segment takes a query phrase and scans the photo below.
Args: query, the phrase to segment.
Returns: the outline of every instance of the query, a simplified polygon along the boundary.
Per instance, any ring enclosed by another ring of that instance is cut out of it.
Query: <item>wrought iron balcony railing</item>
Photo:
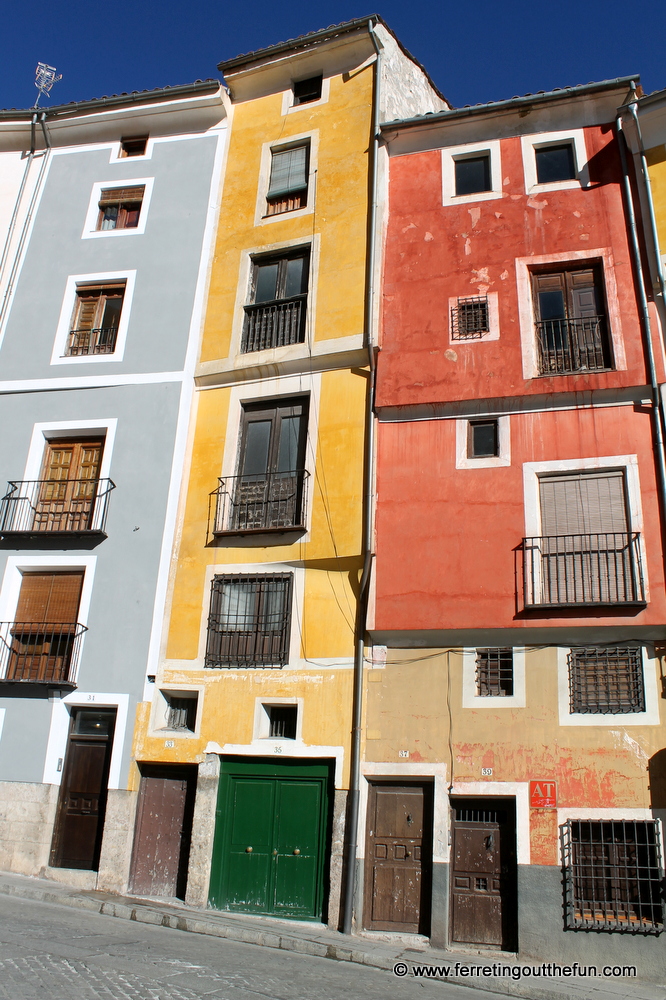
[[[78,669],[82,636],[87,631],[86,627],[78,623],[46,623],[2,622],[0,626],[0,682],[23,682],[70,685],[75,687]]]
[[[110,493],[116,486],[110,479],[91,480],[60,480],[12,481],[8,483],[8,492],[0,501],[0,536],[19,534],[104,534]]]
[[[116,342],[118,331],[117,326],[108,328],[78,329],[71,330],[69,334],[65,356],[81,356],[110,354],[115,351]]]
[[[307,307],[307,294],[303,293],[289,298],[247,305],[245,307],[245,320],[241,348],[242,354],[304,342],[305,336],[305,323]]]
[[[602,371],[611,368],[610,356],[605,317],[597,316],[588,318],[558,319],[536,322],[539,372],[542,375],[567,374],[591,371]]]
[[[646,603],[639,533],[612,532],[523,538],[524,586],[524,607],[574,607],[588,605],[622,605]]]
[[[215,513],[213,531],[215,535],[304,529],[307,483],[310,474],[304,470],[237,476],[218,480],[220,485],[211,495],[215,497]]]

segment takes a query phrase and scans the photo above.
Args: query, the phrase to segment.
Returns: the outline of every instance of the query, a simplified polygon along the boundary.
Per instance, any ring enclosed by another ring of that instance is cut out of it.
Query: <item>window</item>
[[[321,73],[320,75],[293,83],[293,105],[295,106],[320,100],[322,93],[322,83],[323,77]]]
[[[242,354],[304,342],[305,337],[310,254],[309,248],[301,248],[283,255],[260,257],[253,260],[250,294],[250,301],[245,307],[245,317],[241,347]]]
[[[293,211],[307,206],[310,142],[287,149],[271,151],[271,166],[269,186],[266,197],[267,203],[265,215],[269,216]]]
[[[80,639],[85,629],[77,620],[84,575],[82,571],[24,572],[14,621],[2,624],[2,640],[0,644],[0,675],[4,681],[72,684],[75,677]]]
[[[120,144],[120,158],[141,156],[145,155],[146,151],[148,136],[142,136],[138,137],[126,137],[121,139]]]
[[[577,175],[576,171],[573,146],[571,142],[567,143],[539,148],[535,148],[535,155],[537,179],[537,183],[543,184],[575,179]]]
[[[298,710],[297,706],[285,705],[265,705],[264,708],[268,716],[269,725],[268,734],[268,738],[296,740],[297,728]]]
[[[626,714],[646,711],[641,647],[576,647],[571,649],[568,658],[570,709],[571,713],[610,714]]]
[[[499,432],[497,420],[485,420],[483,421],[469,421],[468,428],[468,458],[499,457]]]
[[[532,272],[532,286],[535,311],[538,360],[539,375],[567,374],[609,370],[613,366],[608,335],[600,266],[589,266],[546,272]]]
[[[488,296],[457,298],[456,305],[451,308],[451,340],[459,340],[480,339],[484,333],[490,332]]]
[[[243,411],[237,476],[222,479],[217,494],[215,533],[238,533],[303,528],[307,474],[304,468],[307,425],[308,401],[303,397],[270,405],[266,403],[246,406]]]
[[[512,697],[514,693],[513,668],[513,648],[485,648],[476,650],[476,692],[478,697]]]
[[[95,285],[77,285],[75,303],[64,357],[71,357],[112,354],[115,350],[126,285],[124,280]]]
[[[173,692],[161,691],[166,707],[166,716],[164,729],[187,732],[195,732],[198,700],[196,692]]]
[[[135,187],[102,189],[99,202],[99,212],[96,229],[100,231],[131,229],[138,226],[145,189],[145,184]]]
[[[455,196],[463,196],[492,190],[490,172],[490,154],[467,157],[456,159],[454,168],[455,174]]]
[[[256,576],[235,575],[215,576],[212,582],[211,603],[208,624],[208,637],[205,661],[205,667],[281,667],[288,662],[291,609],[292,575],[288,573]]]
[[[644,602],[644,593],[639,534],[631,532],[627,514],[624,473],[620,469],[596,472],[574,472],[562,475],[542,476],[539,480],[539,497],[542,537],[524,539],[526,605],[630,604]]]
[[[560,828],[563,852],[566,923],[570,929],[600,929],[650,934],[663,930],[663,909],[661,899],[661,862],[658,826],[655,820],[579,820],[571,819]]]

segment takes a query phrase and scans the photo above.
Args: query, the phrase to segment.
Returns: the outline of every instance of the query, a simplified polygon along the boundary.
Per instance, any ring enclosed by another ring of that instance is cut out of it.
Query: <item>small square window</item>
[[[178,731],[195,732],[198,701],[197,692],[178,692],[178,694],[162,691],[166,704],[166,717],[164,729]]]
[[[120,230],[137,228],[145,191],[145,185],[139,185],[135,187],[103,189],[100,194],[98,219],[96,229],[100,231]]]
[[[551,183],[575,179],[577,175],[575,165],[573,147],[571,143],[564,144],[535,149],[537,180],[538,184]]]
[[[483,155],[455,160],[455,190],[456,196],[461,196],[491,191],[490,160],[490,155]]]
[[[488,296],[477,296],[473,297],[457,298],[457,304],[451,308],[451,340],[458,340],[481,339],[484,333],[490,333]]]
[[[143,156],[146,152],[148,136],[142,136],[138,137],[128,137],[120,139],[120,158]]]
[[[264,708],[268,716],[269,723],[268,738],[277,739],[283,739],[296,740],[297,730],[298,707],[289,705],[265,705]]]
[[[486,420],[482,421],[470,421],[468,436],[468,458],[486,458],[499,456],[499,437],[497,420]]]
[[[296,106],[320,100],[322,93],[322,85],[323,77],[320,73],[320,75],[293,83],[293,105]]]
[[[485,648],[476,650],[476,681],[477,697],[512,697],[514,692],[513,653],[513,648]]]
[[[284,150],[271,151],[271,168],[269,186],[266,196],[266,217],[293,211],[306,207],[307,202],[309,175],[309,160],[310,144],[309,142]]]

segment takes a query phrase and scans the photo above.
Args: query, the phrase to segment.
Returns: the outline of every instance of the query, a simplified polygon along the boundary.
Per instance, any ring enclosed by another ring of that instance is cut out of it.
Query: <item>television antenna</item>
[[[42,62],[38,62],[36,69],[35,85],[38,89],[38,93],[34,108],[37,108],[41,95],[49,97],[53,85],[62,79],[62,74],[57,75],[56,68]]]

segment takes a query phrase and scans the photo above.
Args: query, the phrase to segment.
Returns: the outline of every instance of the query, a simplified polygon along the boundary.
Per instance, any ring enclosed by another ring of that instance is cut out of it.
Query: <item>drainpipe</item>
[[[372,563],[374,444],[375,348],[373,343],[376,247],[377,183],[380,113],[381,62],[381,46],[373,30],[374,25],[371,20],[367,28],[376,53],[374,79],[368,227],[368,249],[366,265],[365,338],[370,373],[366,407],[364,490],[363,507],[363,550],[364,560],[358,599],[354,663],[352,735],[350,757],[350,781],[345,840],[343,934],[352,934],[356,876],[357,834],[359,817],[362,712],[365,644],[369,585]]]
[[[628,144],[624,133],[620,114],[617,115],[616,123],[623,178],[623,189],[629,225],[630,243],[634,265],[638,280],[638,292],[642,330],[652,397],[652,405],[651,409],[654,434],[657,471],[657,485],[662,517],[662,540],[666,538],[666,454],[664,444],[664,416],[661,395],[656,373],[652,335],[644,272],[642,264],[635,209],[634,209],[627,157]],[[635,85],[632,80],[631,88],[635,95]]]

